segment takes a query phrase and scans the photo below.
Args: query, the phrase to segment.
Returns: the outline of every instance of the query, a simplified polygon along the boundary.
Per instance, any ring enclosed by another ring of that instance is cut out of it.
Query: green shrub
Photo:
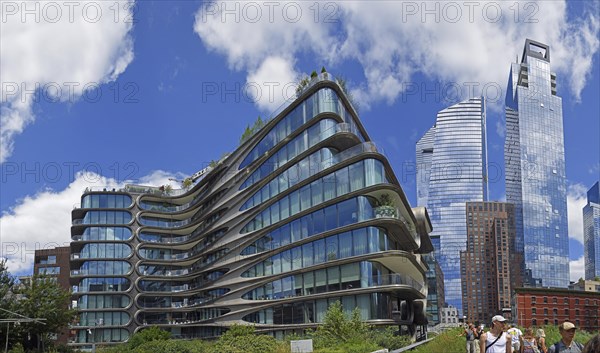
[[[188,341],[178,340],[172,340],[156,341],[146,342],[140,345],[131,352],[134,353],[158,353],[156,352],[165,353],[207,353],[207,345],[199,340]]]
[[[364,342],[369,338],[369,326],[361,320],[359,308],[355,308],[349,318],[344,312],[341,303],[338,301],[330,305],[324,317],[323,324],[319,326],[312,334],[314,341],[315,348],[319,348],[334,347],[345,343]]]
[[[25,353],[25,351],[21,343],[16,343],[9,351],[9,353]]]
[[[209,352],[214,353],[263,353],[274,352],[277,348],[278,344],[274,337],[263,335],[255,335],[255,327],[244,325],[234,325],[218,339],[210,349]]]
[[[395,350],[410,345],[411,341],[410,337],[406,336],[397,335],[395,334],[396,328],[391,326],[384,329],[375,329],[370,332],[370,341],[380,346],[389,350]]]
[[[134,334],[128,341],[127,346],[130,350],[132,350],[141,345],[148,342],[155,341],[161,341],[168,340],[171,336],[170,332],[162,330],[156,326],[153,326],[146,329],[140,331]]]

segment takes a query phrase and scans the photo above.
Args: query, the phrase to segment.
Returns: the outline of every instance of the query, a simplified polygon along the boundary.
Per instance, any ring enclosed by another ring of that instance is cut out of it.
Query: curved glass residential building
[[[299,94],[298,99],[204,175],[192,188],[168,193],[156,188],[129,186],[122,190],[86,192],[82,197],[82,207],[73,211],[71,280],[80,313],[74,345],[87,346],[95,342],[122,342],[144,327],[156,325],[180,338],[205,338],[217,336],[233,324],[252,324],[260,331],[276,335],[317,326],[331,302],[340,301],[348,312],[358,307],[364,320],[375,325],[403,325],[413,334],[419,325],[426,325],[425,304],[427,295],[426,264],[421,256],[434,250],[428,235],[432,228],[424,208],[411,208],[388,161],[370,140],[351,105],[338,84],[320,76]]]

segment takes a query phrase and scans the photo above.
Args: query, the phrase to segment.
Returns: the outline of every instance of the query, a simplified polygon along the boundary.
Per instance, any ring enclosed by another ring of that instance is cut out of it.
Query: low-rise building
[[[599,322],[600,314],[600,292],[580,291],[557,288],[516,288],[513,300],[514,316],[519,326],[527,327],[531,326],[552,325],[558,325],[565,321],[573,322],[577,327],[589,331],[598,331],[600,328]]]

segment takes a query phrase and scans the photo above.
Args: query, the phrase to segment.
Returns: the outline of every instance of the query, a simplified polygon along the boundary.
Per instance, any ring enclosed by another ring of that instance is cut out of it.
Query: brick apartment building
[[[494,315],[501,314],[506,315],[511,306],[511,295],[513,288],[522,286],[523,276],[523,256],[516,250],[514,204],[499,202],[466,202],[467,237],[466,250],[460,252],[463,313],[469,321],[484,323],[489,323]],[[509,314],[507,319],[511,319]]]
[[[598,331],[600,328],[599,322],[600,314],[600,292],[581,291],[553,288],[516,288],[513,299],[514,317],[516,318],[518,325],[525,327],[547,325],[558,325],[566,320],[572,322],[579,328],[588,331]]]
[[[44,274],[58,278],[57,279],[57,283],[65,290],[70,291],[70,285],[69,281],[70,271],[70,247],[68,246],[49,249],[36,250],[34,257],[34,274]],[[57,343],[62,344],[67,344],[69,334],[67,328],[57,336]]]

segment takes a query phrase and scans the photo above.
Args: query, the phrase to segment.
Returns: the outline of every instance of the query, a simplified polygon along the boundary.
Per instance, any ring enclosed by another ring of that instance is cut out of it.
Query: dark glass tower
[[[515,203],[515,218],[517,230],[517,248],[524,252],[527,280],[531,285],[553,287],[567,287],[569,283],[569,257],[567,207],[562,104],[562,100],[556,93],[556,76],[550,69],[550,46],[527,39],[525,45],[521,62],[512,64],[507,90],[506,107],[505,169],[507,202]]]
[[[73,260],[71,281],[81,310],[75,345],[86,346],[93,342],[121,342],[148,325],[156,325],[181,338],[218,336],[232,324],[254,324],[259,331],[277,334],[317,326],[331,303],[339,300],[347,312],[359,306],[362,319],[375,325],[402,325],[411,332],[426,324],[425,305],[427,294],[426,265],[422,255],[433,250],[428,234],[431,228],[425,208],[411,208],[387,160],[370,140],[342,89],[325,74],[314,79],[284,111],[247,139],[233,152],[201,173],[203,177],[187,190],[174,190],[130,185],[122,190],[86,191],[82,199],[82,207],[73,211],[72,244]]]

